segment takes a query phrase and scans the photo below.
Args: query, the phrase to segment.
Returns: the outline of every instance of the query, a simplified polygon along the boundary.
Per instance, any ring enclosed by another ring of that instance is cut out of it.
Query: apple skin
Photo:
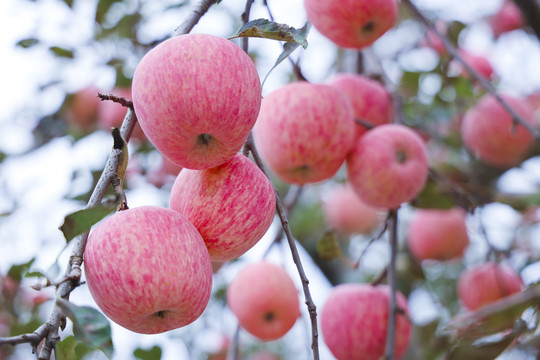
[[[534,139],[530,132],[520,125],[514,126],[511,116],[493,96],[485,95],[472,107],[467,111],[462,120],[461,131],[464,143],[470,151],[485,163],[498,168],[507,168],[519,163],[532,146]],[[505,94],[500,95],[523,119],[535,126],[534,114],[529,104],[524,100]]]
[[[416,259],[420,260],[431,259],[443,261],[461,257],[469,244],[469,239],[465,222],[466,216],[466,212],[460,208],[453,208],[451,209],[425,209],[417,210],[409,224],[407,241],[409,248]]]
[[[459,49],[458,53],[463,60],[475,71],[480,75],[486,79],[491,80],[494,75],[494,69],[487,57],[479,54],[475,54],[463,49]],[[469,74],[462,65],[462,64],[454,60],[461,72],[462,76],[469,78]]]
[[[353,107],[355,117],[375,126],[393,122],[394,112],[391,96],[382,84],[363,75],[355,74],[338,74],[331,79],[329,84],[343,92]],[[365,133],[367,130],[363,125],[356,124],[356,136],[358,137]]]
[[[253,62],[243,50],[232,42],[216,36],[203,34],[187,34],[168,39],[147,53],[137,67],[133,79],[132,90],[135,111],[142,128],[150,141],[163,155],[183,168],[202,170],[220,165],[231,159],[241,148],[248,136],[257,118],[261,101],[261,88],[259,76]]]
[[[246,266],[240,271],[229,285],[227,291],[227,303],[230,309],[237,318],[241,326],[252,335],[264,341],[275,340],[282,337],[292,328],[300,314],[298,292],[291,278],[283,267],[263,261]]]
[[[352,149],[347,159],[348,180],[358,196],[366,203],[372,206],[390,209],[397,208],[403,203],[412,200],[422,189],[426,181],[428,173],[428,161],[426,147],[422,139],[417,133],[405,126],[397,124],[385,124],[374,128],[358,139],[356,144]]]
[[[355,125],[353,112],[350,104],[340,91],[328,85],[303,82],[297,82],[288,84],[271,93],[264,98],[258,120],[254,128],[254,138],[256,146],[265,162],[280,179],[288,183],[303,184],[323,181],[333,176],[341,166],[354,141]]]
[[[242,154],[237,154],[232,160],[217,167],[205,170],[195,170],[183,169],[178,176],[173,185],[170,196],[170,208],[187,217],[196,227],[204,239],[212,261],[226,261],[234,259],[242,255],[257,243],[267,231],[273,220],[275,212],[276,201],[274,188],[264,173],[250,160]]]
[[[304,0],[304,4],[306,11],[308,20],[316,27],[319,32],[341,47],[359,49],[365,48],[373,43],[394,25],[397,19],[398,11],[398,3],[394,0]]]
[[[342,284],[335,287],[330,294],[322,309],[320,320],[322,333],[325,343],[338,360],[353,360],[361,358],[363,360],[378,360],[383,357],[385,348],[387,332],[389,308],[390,288],[386,285],[373,286],[369,284]],[[396,318],[395,359],[400,359],[408,347],[412,326],[405,316],[398,312]],[[402,293],[396,292],[397,307],[402,310],[408,315],[408,303]]]
[[[522,280],[519,274],[508,265],[489,262],[463,271],[458,280],[458,296],[464,306],[470,310],[475,310],[487,304],[495,301],[512,294],[520,291],[523,286]]]
[[[116,213],[96,226],[89,237],[85,252],[85,266],[86,280],[91,294],[100,309],[114,322],[134,332],[146,334],[155,334],[178,328],[189,324],[198,318],[204,310],[210,298],[212,282],[212,270],[209,256],[201,236],[193,225],[182,215],[169,209],[153,206],[146,206],[126,210]]]
[[[522,28],[524,25],[524,20],[521,11],[517,5],[512,1],[504,1],[501,7],[498,12],[488,19],[489,24],[495,37],[499,37],[501,34]]]
[[[383,219],[383,212],[379,209],[373,207],[364,203],[356,194],[348,183],[343,185],[339,185],[330,190],[327,197],[323,202],[322,207],[325,218],[329,225],[339,231],[348,234],[369,234],[381,224]]]

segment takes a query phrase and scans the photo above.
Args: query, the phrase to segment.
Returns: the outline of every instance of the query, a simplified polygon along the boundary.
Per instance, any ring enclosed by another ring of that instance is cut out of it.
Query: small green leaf
[[[39,43],[39,40],[35,38],[29,38],[21,40],[15,45],[22,47],[23,48],[28,48],[33,46]]]
[[[419,208],[440,209],[449,209],[456,205],[455,204],[452,198],[448,194],[441,190],[437,183],[433,180],[429,179],[420,193],[417,197],[413,202],[414,206]]]
[[[69,336],[57,343],[57,347],[56,352],[59,360],[80,360],[84,358],[86,354],[90,353],[92,350],[89,346],[82,342],[78,340],[73,336]]]
[[[95,207],[79,210],[67,215],[64,220],[63,224],[59,228],[63,233],[68,243],[76,236],[89,231],[91,227],[117,209],[118,204],[103,204]]]
[[[71,50],[56,46],[54,46],[49,48],[49,50],[53,52],[56,56],[61,57],[70,58],[74,58],[74,52]]]
[[[92,349],[99,349],[110,359],[114,351],[113,347],[110,322],[103,314],[93,307],[85,306],[77,306],[63,299],[56,299],[57,304],[65,315],[73,322],[73,331],[76,338],[86,344]]]
[[[135,349],[133,353],[136,358],[138,359],[145,360],[160,360],[162,356],[162,351],[160,347],[158,346],[153,346],[153,347],[149,349],[145,349],[139,348]]]
[[[253,37],[270,39],[300,44],[305,48],[308,46],[307,37],[310,27],[310,23],[308,22],[300,29],[293,28],[288,25],[274,22],[267,19],[256,19],[244,24],[236,34],[228,38],[229,39],[244,37]]]
[[[540,192],[535,194],[500,194],[496,195],[495,200],[496,201],[501,203],[506,204],[518,211],[522,211],[528,208],[533,207],[540,206]]]
[[[31,260],[25,263],[11,266],[11,267],[8,271],[7,275],[17,282],[20,282],[23,276],[30,268],[34,262],[36,258],[32,258]]]
[[[328,231],[318,241],[316,245],[316,249],[318,254],[321,259],[329,261],[329,260],[333,260],[340,257],[343,254],[339,245],[336,233],[332,231]]]

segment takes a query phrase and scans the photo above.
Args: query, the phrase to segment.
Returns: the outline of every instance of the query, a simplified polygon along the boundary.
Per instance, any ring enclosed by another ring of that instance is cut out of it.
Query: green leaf
[[[85,306],[77,306],[63,299],[56,299],[57,304],[65,315],[73,322],[73,329],[75,337],[81,341],[92,349],[99,349],[110,359],[114,351],[113,347],[110,322],[103,314],[93,307]]]
[[[264,86],[264,84],[270,73],[284,60],[288,57],[297,49],[300,44],[298,43],[297,43],[288,42],[283,45],[283,51],[280,55],[271,69],[269,70],[264,79],[261,86]]]
[[[316,245],[316,249],[318,254],[321,259],[329,261],[338,258],[342,255],[342,252],[338,242],[338,239],[336,233],[332,231],[328,231],[319,239]]]
[[[412,204],[416,207],[420,208],[439,209],[449,209],[456,205],[455,204],[452,198],[448,194],[441,190],[437,183],[431,179],[429,179],[420,193],[417,197]]]
[[[57,343],[57,352],[58,360],[80,360],[84,358],[84,356],[91,352],[92,350],[89,346],[82,342],[78,340],[73,336],[69,336]]]
[[[540,192],[535,194],[499,194],[495,196],[495,201],[508,205],[518,211],[522,211],[532,207],[540,206]]]
[[[56,46],[54,46],[49,48],[49,50],[53,52],[55,56],[69,58],[74,58],[74,54],[73,50],[71,50]]]
[[[228,38],[229,39],[244,37],[253,37],[270,39],[300,44],[305,48],[308,46],[307,37],[310,27],[310,23],[308,22],[300,29],[293,28],[288,25],[274,22],[267,19],[256,19],[244,24],[236,34]]]
[[[29,38],[21,40],[15,45],[22,47],[23,48],[28,48],[33,46],[39,43],[39,40],[35,38]]]
[[[68,243],[76,236],[89,231],[91,227],[117,209],[118,204],[102,204],[95,207],[79,210],[67,215],[64,219],[63,223],[59,228],[63,233]]]
[[[139,348],[135,349],[133,353],[136,358],[138,359],[145,360],[160,360],[162,356],[162,351],[160,347],[158,346],[153,346],[153,347],[149,349],[145,349]]]
[[[20,282],[23,276],[30,268],[34,262],[36,258],[32,258],[31,260],[25,263],[11,266],[11,267],[8,271],[7,275],[17,282]]]
[[[454,317],[447,325],[443,331],[463,340],[474,340],[506,330],[513,327],[524,310],[532,306],[537,306],[540,301],[540,286],[533,286],[521,292],[516,293],[486,305],[475,311],[467,312]]]

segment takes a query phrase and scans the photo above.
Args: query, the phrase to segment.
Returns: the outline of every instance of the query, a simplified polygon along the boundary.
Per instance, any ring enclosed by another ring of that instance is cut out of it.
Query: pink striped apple
[[[385,348],[388,324],[390,288],[386,285],[373,286],[369,284],[342,284],[335,287],[328,298],[322,309],[321,316],[321,328],[324,341],[335,357],[339,360],[353,360],[361,358],[363,360],[378,360],[383,357]],[[400,359],[408,347],[412,326],[409,321],[403,314],[408,314],[408,306],[406,298],[398,291],[396,295],[397,307],[403,311],[396,314],[395,359]]]
[[[379,209],[366,204],[359,198],[349,184],[345,184],[334,187],[330,190],[327,197],[323,202],[322,207],[325,218],[328,224],[337,230],[344,233],[351,234],[357,233],[368,234],[374,230],[382,223],[383,217],[383,212]]]
[[[321,33],[340,47],[361,49],[370,45],[380,37],[387,31],[394,26],[397,19],[398,11],[398,6],[397,1],[393,0],[304,0],[304,3],[308,19]]]
[[[419,260],[432,259],[444,261],[462,256],[469,243],[469,239],[465,222],[466,216],[466,212],[460,208],[445,209],[425,209],[417,210],[409,224],[407,241],[409,248],[414,256]]]
[[[484,264],[473,267],[462,272],[458,280],[458,296],[464,306],[470,310],[475,310],[485,305],[517,292],[519,292],[523,286],[522,278],[513,268],[506,264],[500,264],[489,262]]]
[[[464,143],[471,152],[484,162],[495,167],[506,168],[519,163],[532,146],[534,140],[532,134],[521,125],[514,124],[512,117],[492,95],[485,95],[472,107],[466,113],[462,120],[461,131]],[[513,108],[515,112],[531,125],[535,125],[534,112],[526,101],[503,93],[502,98]]]
[[[352,105],[355,117],[374,126],[380,125],[392,122],[394,114],[394,111],[391,97],[385,87],[379,82],[371,79],[363,75],[355,74],[339,74],[330,80],[329,84],[343,92]],[[357,125],[356,130],[357,138],[368,130],[362,125]]]
[[[227,303],[230,309],[238,319],[240,325],[251,334],[264,341],[275,340],[283,336],[292,328],[300,314],[298,292],[292,280],[284,268],[265,261],[246,266],[238,273],[228,287],[227,292]]]
[[[304,82],[297,82],[288,84],[271,93],[264,98],[258,120],[254,128],[254,139],[261,156],[265,162],[279,178],[288,183],[303,184],[317,182],[330,178],[335,174],[342,164],[353,143],[355,128],[353,112],[350,104],[341,92],[331,86]]]
[[[183,216],[169,209],[152,206],[147,206],[122,211],[115,214],[98,224],[89,236],[84,259],[86,279],[90,292],[100,309],[114,322],[134,332],[148,334],[160,333],[187,325],[199,317],[208,303],[211,291],[212,279],[212,271],[209,256],[203,241],[196,228]]]
[[[180,166],[190,169],[208,169],[222,164],[229,160],[240,150],[256,121],[261,101],[261,89],[260,80],[254,64],[247,54],[239,47],[226,39],[206,34],[187,34],[168,39],[146,54],[137,67],[133,79],[132,91],[135,111],[142,128],[150,141],[165,156]]]
[[[426,147],[419,135],[406,126],[397,124],[385,124],[374,128],[358,139],[347,159],[348,180],[358,196],[365,202],[371,206],[391,209],[399,207],[403,203],[412,200],[422,189],[426,181],[428,173],[428,164]]]
[[[488,22],[490,26],[495,37],[499,37],[501,34],[522,28],[524,25],[524,21],[523,16],[520,9],[513,1],[509,0],[505,0],[502,5],[498,12],[489,18],[488,17]]]
[[[274,217],[276,201],[274,188],[264,173],[250,160],[242,154],[237,154],[232,160],[217,167],[205,170],[195,170],[183,169],[177,177],[170,194],[170,208],[187,217],[195,226],[201,234],[206,244],[212,261],[226,261],[234,259],[242,255],[259,241],[271,224]]]

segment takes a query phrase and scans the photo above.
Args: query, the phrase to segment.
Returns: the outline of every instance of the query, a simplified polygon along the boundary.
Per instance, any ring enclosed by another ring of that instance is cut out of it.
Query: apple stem
[[[386,344],[385,357],[386,360],[393,360],[394,356],[396,321],[397,306],[396,297],[396,269],[397,247],[397,233],[398,211],[397,209],[391,209],[389,215],[389,237],[391,254],[390,261],[387,268],[387,280],[390,287],[389,313]]]
[[[282,202],[276,189],[274,188],[276,195],[276,211],[281,222],[283,230],[286,236],[293,259],[302,282],[307,308],[310,315],[312,332],[312,343],[311,347],[313,352],[313,360],[319,360],[318,337],[318,331],[316,307],[311,296],[309,288],[309,282],[302,265],[296,244],[290,229],[287,217],[287,212]],[[254,161],[264,174],[268,177],[268,174],[253,141],[253,136],[251,132],[246,142],[246,145],[249,149],[253,157]]]
[[[490,94],[495,97],[504,109],[512,116],[514,124],[518,124],[522,126],[534,136],[536,140],[540,141],[540,132],[531,124],[522,117],[498,94],[492,84],[485,78],[473,69],[459,54],[456,48],[452,43],[449,38],[440,32],[432,21],[431,21],[409,0],[403,0],[404,3],[411,9],[413,14],[431,31],[441,40],[445,48],[452,57],[459,62],[472,77]]]

